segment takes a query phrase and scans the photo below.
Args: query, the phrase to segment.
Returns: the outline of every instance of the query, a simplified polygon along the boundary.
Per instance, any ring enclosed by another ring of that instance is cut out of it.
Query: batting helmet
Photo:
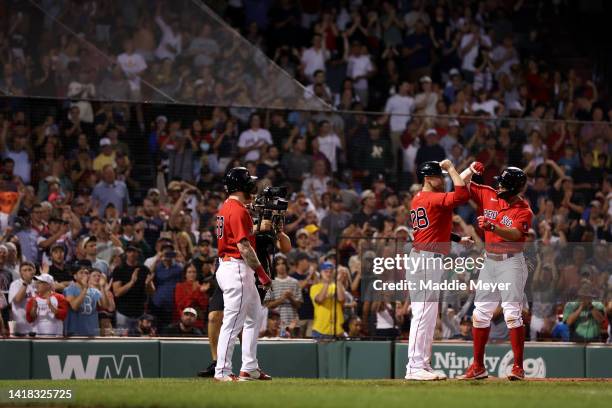
[[[494,180],[502,187],[507,190],[498,194],[498,198],[507,199],[520,193],[527,182],[527,178],[524,172],[520,168],[514,167],[508,167],[502,172],[500,176],[494,177]]]
[[[423,182],[424,177],[438,176],[439,177],[443,176],[443,172],[438,161],[428,161],[423,163],[419,167],[417,174],[420,182]]]
[[[225,188],[228,193],[238,192],[242,192],[246,193],[251,194],[255,192],[257,187],[256,182],[258,178],[250,175],[249,171],[244,167],[234,167],[228,171],[224,178],[224,184]]]

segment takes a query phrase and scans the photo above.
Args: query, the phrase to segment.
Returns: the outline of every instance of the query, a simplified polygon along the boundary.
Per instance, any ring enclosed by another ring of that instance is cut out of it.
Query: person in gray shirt
[[[352,218],[352,214],[344,210],[343,198],[339,195],[334,195],[332,198],[330,209],[326,216],[322,219],[320,227],[322,231],[328,238],[329,243],[332,247],[336,245],[339,237],[344,229],[348,227]]]
[[[123,215],[127,211],[129,203],[129,193],[125,183],[121,181],[116,180],[115,172],[112,165],[105,165],[102,171],[102,180],[93,188],[92,197],[98,207],[100,216],[104,217],[104,211],[109,203],[113,203],[119,214]]]

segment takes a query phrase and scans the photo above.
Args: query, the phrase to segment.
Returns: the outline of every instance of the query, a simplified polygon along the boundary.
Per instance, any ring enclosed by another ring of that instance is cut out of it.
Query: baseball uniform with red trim
[[[217,216],[217,222],[216,233],[218,241],[219,265],[216,275],[218,286],[223,291],[224,315],[217,350],[217,363],[215,374],[217,378],[226,377],[232,374],[232,354],[238,334],[242,332],[242,371],[250,372],[258,369],[258,362],[256,357],[257,343],[261,319],[261,307],[259,295],[256,286],[255,273],[242,258],[237,244],[246,237],[255,250],[255,239],[252,219],[243,203],[235,199],[229,198],[224,203]]]
[[[412,201],[411,210],[411,220],[414,238],[413,248],[410,255],[413,261],[414,268],[406,271],[407,282],[416,286],[415,290],[410,289],[410,296],[412,312],[411,328],[409,338],[407,376],[424,369],[431,370],[430,364],[431,350],[438,313],[439,291],[431,289],[423,289],[420,283],[440,282],[443,274],[443,270],[441,264],[443,255],[447,255],[451,248],[450,238],[452,225],[453,209],[467,202],[469,198],[469,193],[466,187],[455,187],[455,192],[430,192],[422,191],[416,194]]]

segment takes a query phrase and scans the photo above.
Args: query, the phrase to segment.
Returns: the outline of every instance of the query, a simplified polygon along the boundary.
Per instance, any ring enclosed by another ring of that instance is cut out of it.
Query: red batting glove
[[[481,175],[484,171],[484,166],[481,162],[475,161],[470,164],[470,169],[474,174]]]
[[[259,281],[261,285],[266,286],[270,286],[271,284],[271,280],[267,273],[265,272],[264,267],[260,265],[255,271]]]
[[[478,218],[477,216],[478,227],[486,231],[493,231],[495,228],[494,224],[493,224],[487,219],[483,216],[479,216]]]

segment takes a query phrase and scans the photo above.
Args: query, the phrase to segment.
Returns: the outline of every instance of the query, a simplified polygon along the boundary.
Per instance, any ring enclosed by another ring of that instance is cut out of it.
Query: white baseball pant
[[[217,348],[217,363],[214,377],[223,377],[232,374],[232,356],[235,343],[238,336],[242,330],[241,344],[242,348],[242,364],[241,371],[253,371],[259,368],[256,355],[257,351],[257,342],[261,321],[261,302],[256,286],[254,271],[241,259],[233,259],[226,261],[220,260],[220,264],[216,274],[218,285],[223,292],[224,308],[224,315]]]
[[[439,291],[422,287],[422,284],[439,283],[443,277],[442,256],[432,252],[412,250],[410,255],[414,260],[415,270],[406,270],[406,279],[415,290],[410,290],[410,296],[412,315],[409,336],[407,374],[411,374],[419,370],[430,367],[431,354],[435,329],[438,315]]]
[[[480,272],[478,280],[486,284],[511,284],[506,291],[498,288],[491,290],[477,290],[474,304],[475,308],[472,318],[473,326],[477,328],[489,328],[493,314],[500,302],[502,307],[506,324],[509,329],[523,326],[522,313],[524,294],[524,288],[527,280],[528,270],[523,253],[518,253],[504,260],[494,260],[486,257],[483,267]]]

